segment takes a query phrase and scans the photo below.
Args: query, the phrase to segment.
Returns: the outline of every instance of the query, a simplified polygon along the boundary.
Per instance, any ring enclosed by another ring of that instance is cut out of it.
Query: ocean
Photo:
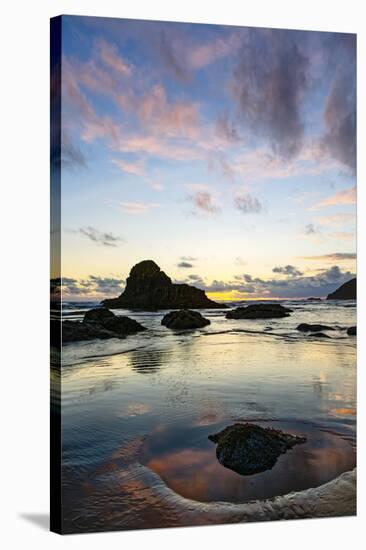
[[[225,318],[226,310],[201,310],[202,315],[211,321],[210,325],[199,330],[174,332],[161,325],[163,312],[113,310],[116,315],[128,315],[149,329],[124,339],[98,340],[63,345],[61,375],[63,532],[79,532],[191,525],[239,521],[240,505],[321,486],[356,466],[356,338],[347,335],[345,328],[356,325],[356,303],[352,301],[281,301],[294,311],[289,317],[269,320],[230,320]],[[271,470],[249,476],[242,476],[221,465],[216,458],[216,446],[207,438],[235,422],[251,422],[306,436],[308,441],[283,454]],[[63,302],[63,319],[79,320],[95,302]],[[295,330],[303,322],[326,324],[336,329],[325,333],[330,337],[321,339]]]

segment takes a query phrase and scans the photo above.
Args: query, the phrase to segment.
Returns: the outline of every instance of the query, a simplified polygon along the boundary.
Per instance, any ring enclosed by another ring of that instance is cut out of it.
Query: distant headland
[[[356,278],[353,278],[342,285],[332,293],[327,296],[327,300],[356,300],[356,291],[357,289]]]

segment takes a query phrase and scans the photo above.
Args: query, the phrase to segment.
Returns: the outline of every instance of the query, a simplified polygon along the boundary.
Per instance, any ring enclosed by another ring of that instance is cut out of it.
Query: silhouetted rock
[[[66,343],[84,340],[115,338],[123,338],[128,335],[136,333],[147,329],[134,320],[124,316],[115,316],[112,312],[105,308],[96,308],[87,311],[82,322],[78,321],[73,321],[67,320],[62,323],[62,341]]]
[[[93,323],[104,324],[116,318],[113,312],[104,307],[94,308],[86,311],[83,319],[83,323]]]
[[[225,305],[221,305],[207,298],[204,291],[188,284],[173,284],[170,278],[162,271],[156,263],[151,260],[146,260],[137,264],[132,268],[129,276],[126,282],[126,287],[123,293],[117,298],[111,299],[107,299],[102,302],[106,307],[113,309],[120,308],[149,310],[168,309],[181,309],[190,308],[194,309],[225,308]]]
[[[310,297],[305,300],[309,301],[316,302],[321,302],[322,300],[321,298],[315,297]]]
[[[307,335],[309,336],[319,338],[324,338],[328,339],[332,338],[328,335],[322,332],[317,332]]]
[[[263,428],[257,425],[248,423],[244,424],[235,423],[214,435],[210,435],[209,439],[215,443],[217,443],[216,454],[218,461],[224,466],[242,475],[249,475],[258,473],[272,468],[275,464],[279,456],[284,453],[295,445],[306,442],[306,438],[286,433],[270,428]]]
[[[356,277],[347,282],[342,285],[332,293],[327,296],[327,300],[356,300]]]
[[[278,318],[287,317],[293,310],[285,307],[279,304],[252,304],[246,307],[239,307],[234,310],[230,311],[226,314],[226,319],[257,319]]]
[[[356,336],[357,332],[357,326],[352,326],[347,329],[347,334],[351,336]]]
[[[179,330],[201,328],[205,326],[210,324],[210,321],[202,316],[199,312],[198,312],[185,309],[177,311],[173,311],[165,315],[160,323],[170,329]]]
[[[320,332],[324,330],[328,330],[332,331],[335,330],[334,328],[326,325],[319,324],[315,324],[301,323],[301,324],[297,326],[297,330],[303,332]]]

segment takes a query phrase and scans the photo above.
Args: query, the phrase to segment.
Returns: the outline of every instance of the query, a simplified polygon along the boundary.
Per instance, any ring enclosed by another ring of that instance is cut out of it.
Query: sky
[[[62,138],[61,221],[63,298],[73,300],[119,296],[132,266],[145,259],[152,259],[176,282],[187,282],[205,290],[211,298],[219,300],[294,298],[326,295],[356,274],[356,35],[349,34],[68,16],[62,16]]]

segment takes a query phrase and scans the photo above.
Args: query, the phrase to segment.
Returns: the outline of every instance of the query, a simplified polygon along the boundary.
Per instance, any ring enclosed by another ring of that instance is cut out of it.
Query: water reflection
[[[122,341],[97,342],[68,346],[62,373],[63,475],[63,496],[66,526],[71,531],[216,523],[223,519],[220,513],[196,514],[191,501],[182,501],[180,495],[204,502],[228,501],[240,502],[318,485],[353,467],[355,460],[355,421],[356,405],[355,340],[313,341],[298,335],[293,327],[300,321],[326,321],[325,317],[306,318],[306,312],[281,321],[285,332],[295,334],[293,338],[221,330],[228,325],[223,315],[216,313],[208,330],[215,333],[177,335],[161,328],[156,315],[147,316],[142,321],[150,330]],[[272,470],[246,479],[220,465],[216,459],[215,446],[206,437],[237,421],[268,422],[287,431],[308,434],[308,444],[296,447],[280,458]],[[338,324],[354,324],[353,311],[342,308],[348,316]],[[277,332],[282,326],[278,320],[273,326]],[[55,378],[54,390],[59,386],[59,379]],[[231,509],[229,521],[236,521]],[[332,310],[328,315],[334,319]]]
[[[164,363],[164,358],[167,352],[159,350],[153,349],[147,350],[136,350],[129,353],[128,358],[128,363],[132,370],[141,374],[153,374],[158,372],[161,367]],[[165,357],[165,361],[168,359]]]
[[[187,431],[181,434],[168,430],[151,435],[144,444],[141,456],[142,462],[161,477],[164,482],[174,491],[184,497],[201,502],[224,501],[237,503],[249,501],[253,499],[266,499],[274,496],[321,485],[355,466],[355,453],[350,443],[341,437],[307,424],[299,423],[295,424],[272,422],[270,425],[295,434],[304,435],[308,438],[307,443],[292,449],[280,457],[272,469],[250,476],[242,476],[222,466],[216,458],[215,445],[208,441],[207,435],[217,429],[212,427]]]

